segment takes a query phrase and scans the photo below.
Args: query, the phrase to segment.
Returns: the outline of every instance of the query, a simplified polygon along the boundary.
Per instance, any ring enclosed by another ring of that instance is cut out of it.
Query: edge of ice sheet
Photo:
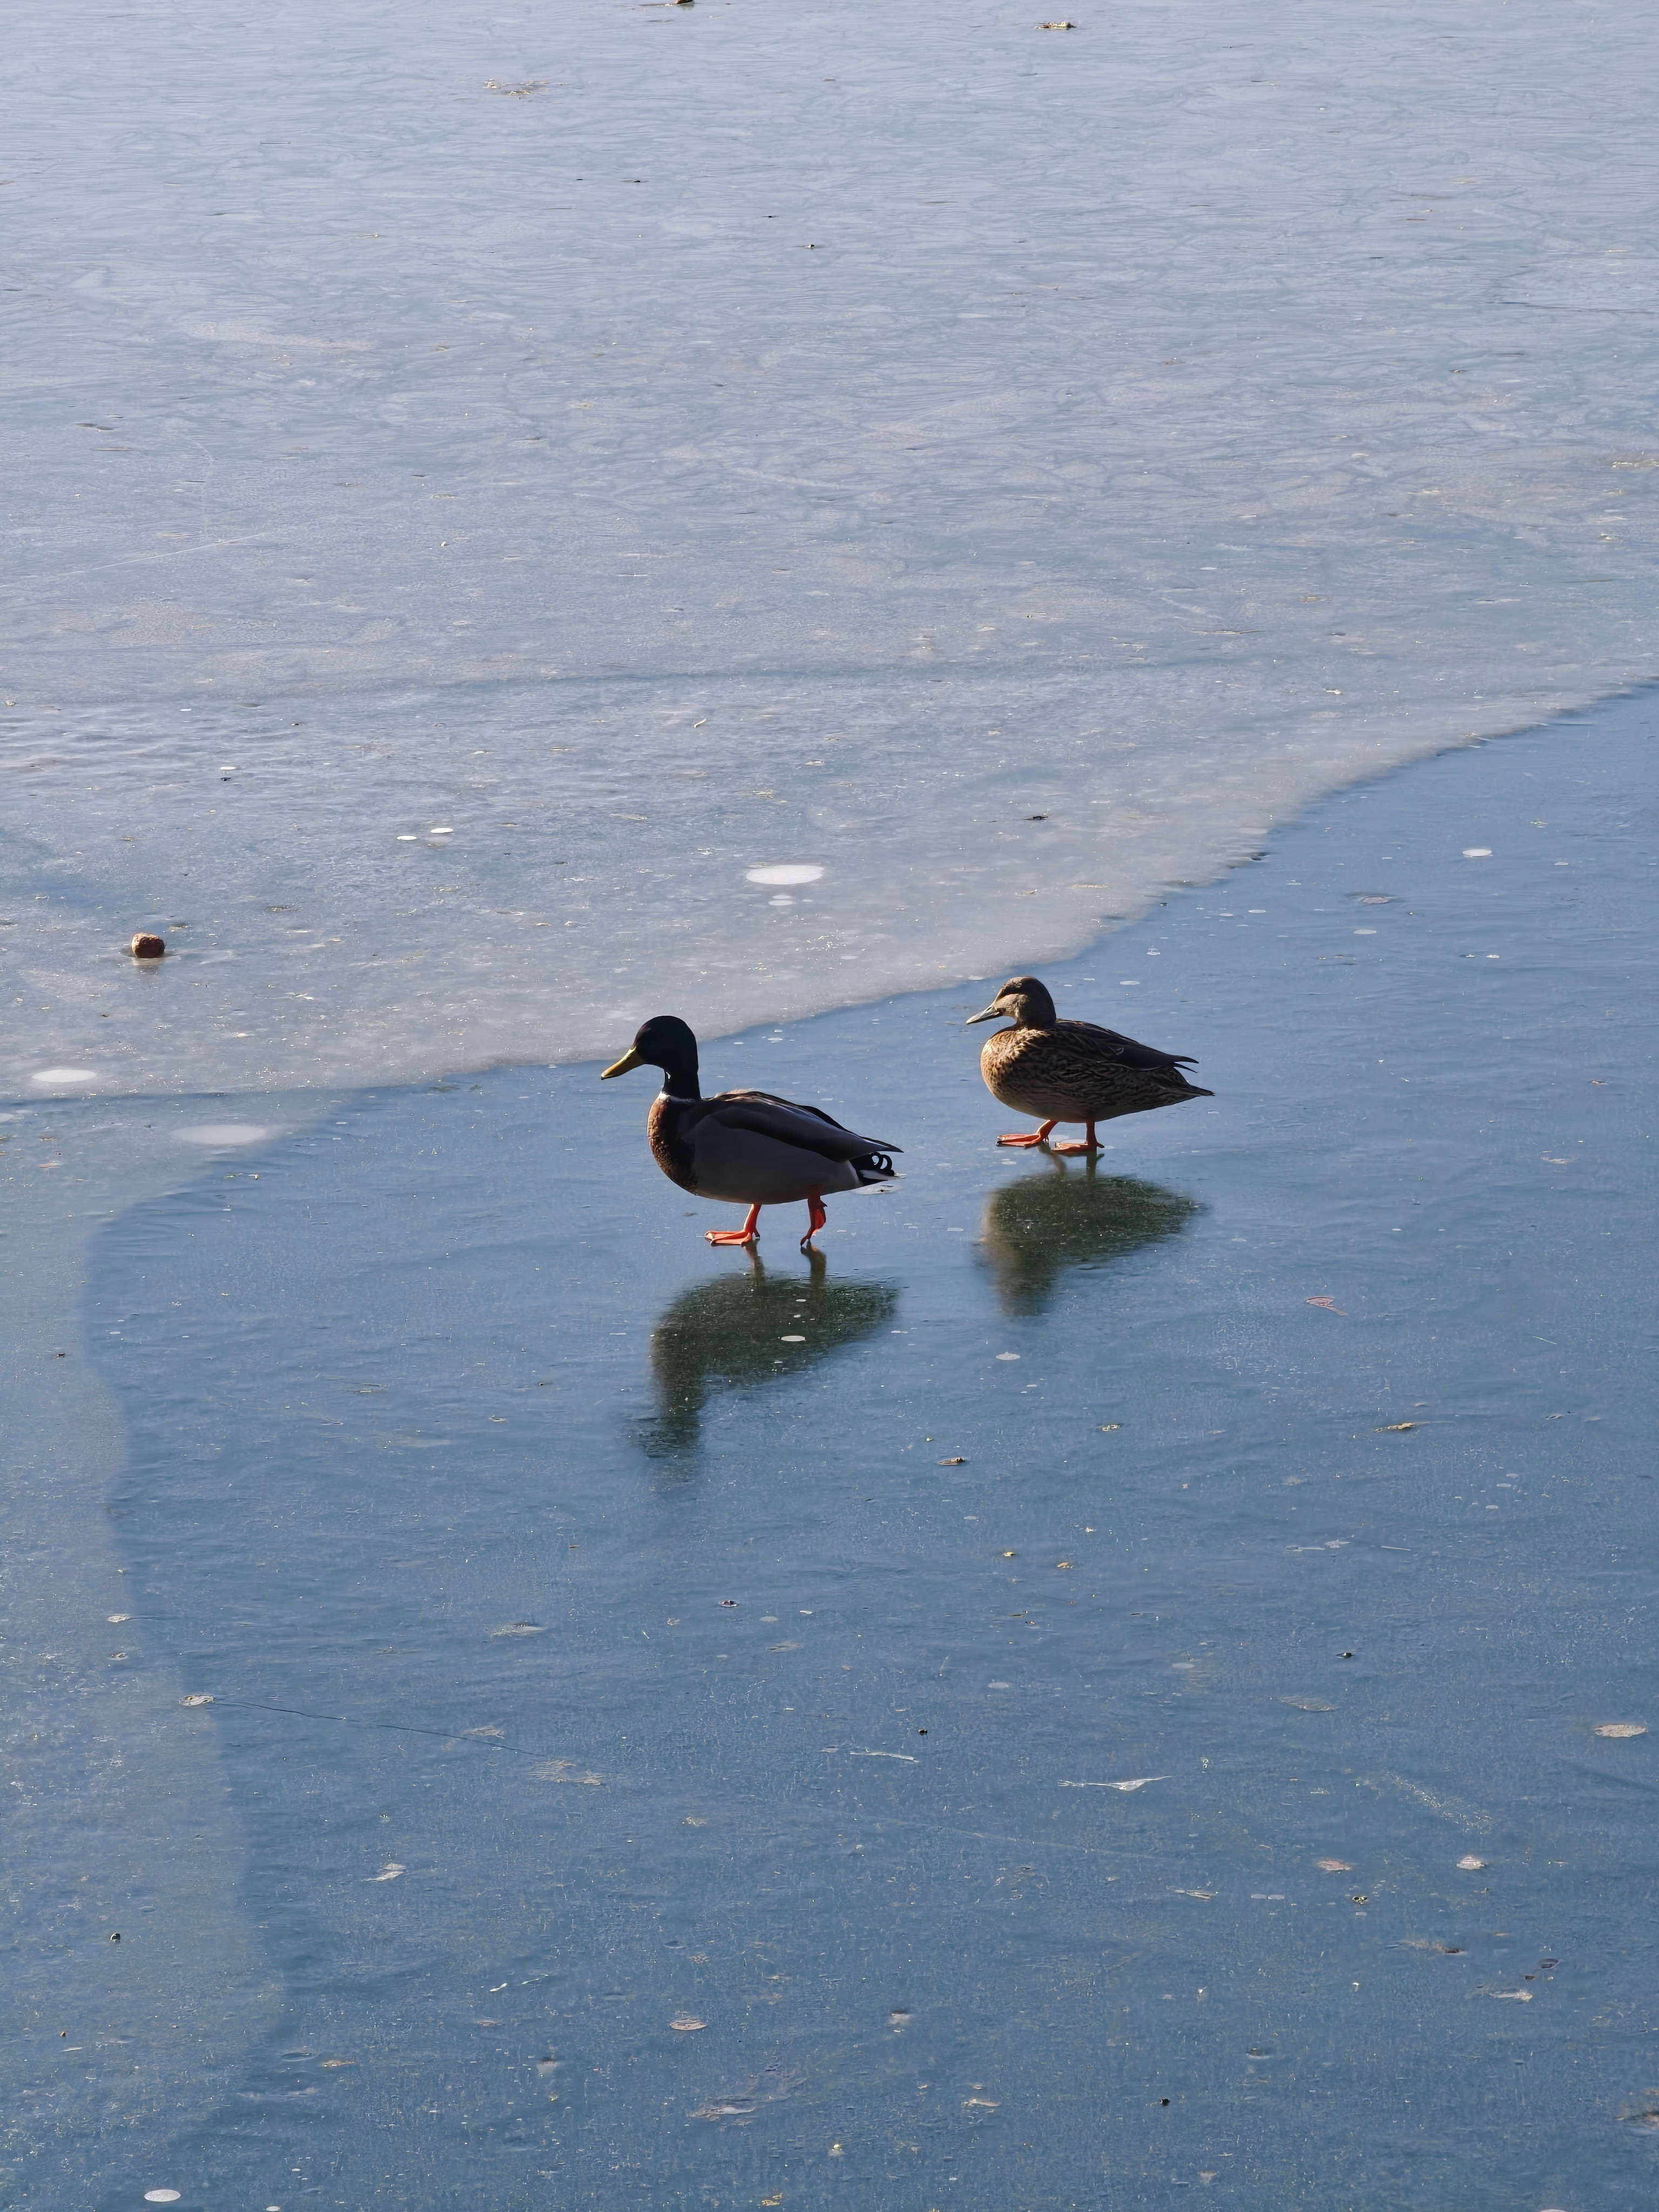
[[[937,795],[809,791],[790,805],[744,811],[625,763],[586,757],[549,786],[544,722],[523,703],[511,727],[495,690],[467,701],[376,697],[331,708],[371,750],[398,741],[397,802],[371,787],[337,800],[312,750],[270,713],[242,739],[236,796],[222,796],[228,732],[222,710],[199,708],[185,738],[149,715],[38,755],[31,775],[34,835],[10,841],[5,941],[15,970],[33,983],[0,1052],[0,1096],[234,1094],[410,1081],[502,1062],[555,1064],[611,1055],[648,1014],[676,1010],[708,1037],[1071,957],[1152,907],[1171,891],[1218,880],[1317,799],[1450,749],[1540,726],[1492,713],[1486,726],[1399,731],[1389,752],[1376,734],[1210,762],[1207,788],[1187,754],[1103,741],[1096,760],[1024,759],[963,744]],[[469,786],[459,790],[421,732],[451,739],[459,726],[489,745]],[[753,725],[771,714],[732,709],[732,753],[745,775],[781,775]],[[152,922],[168,938],[166,960],[137,964],[121,949],[133,926]],[[1646,687],[1600,704],[1601,714],[1647,711]],[[405,821],[435,817],[441,795],[447,835],[410,837]],[[76,817],[72,841],[42,835],[45,820],[66,810]],[[1480,831],[1474,823],[1446,825],[1460,853]],[[698,719],[690,704],[664,715],[676,728]],[[1106,1004],[1130,978],[1102,981]],[[1583,712],[1564,702],[1548,720]]]

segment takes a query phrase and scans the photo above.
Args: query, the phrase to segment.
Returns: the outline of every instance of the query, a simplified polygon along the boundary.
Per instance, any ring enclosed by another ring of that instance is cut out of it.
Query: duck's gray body
[[[708,1099],[679,1097],[665,1090],[653,1100],[647,1123],[651,1150],[661,1170],[681,1188],[704,1198],[748,1206],[787,1204],[889,1181],[895,1173],[888,1146],[846,1129],[820,1110],[759,1091],[731,1091]]]

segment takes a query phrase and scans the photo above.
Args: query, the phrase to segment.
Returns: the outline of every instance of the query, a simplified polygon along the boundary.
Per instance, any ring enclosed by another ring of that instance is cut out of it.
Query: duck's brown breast
[[[653,1159],[664,1174],[682,1188],[695,1192],[696,1186],[694,1154],[687,1127],[688,1118],[694,1116],[702,1102],[676,1099],[660,1092],[653,1100],[647,1116],[647,1139]]]

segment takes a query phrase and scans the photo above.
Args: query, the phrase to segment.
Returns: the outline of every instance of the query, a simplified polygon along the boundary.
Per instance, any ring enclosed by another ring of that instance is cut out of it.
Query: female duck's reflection
[[[697,1442],[702,1409],[712,1389],[720,1386],[743,1388],[798,1373],[839,1347],[858,1340],[890,1324],[897,1307],[897,1290],[883,1283],[830,1283],[823,1256],[813,1251],[807,1273],[769,1276],[757,1255],[744,1273],[701,1284],[677,1298],[663,1313],[650,1340],[650,1360],[658,1400],[657,1417],[641,1432],[646,1449],[654,1455],[687,1448]]]
[[[993,1270],[1002,1309],[1010,1314],[1035,1315],[1047,1305],[1060,1273],[1071,1267],[1108,1265],[1148,1243],[1177,1234],[1198,1209],[1195,1200],[1138,1179],[1100,1175],[1092,1161],[1079,1170],[1057,1159],[1049,1171],[1022,1178],[992,1194],[987,1203],[981,1224],[979,1254]]]

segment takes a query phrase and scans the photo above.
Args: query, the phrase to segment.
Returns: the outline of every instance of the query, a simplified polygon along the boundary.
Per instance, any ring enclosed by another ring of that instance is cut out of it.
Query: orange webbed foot
[[[800,1249],[805,1253],[813,1253],[812,1239],[819,1229],[826,1224],[827,1212],[818,1194],[811,1194],[808,1198],[809,1212],[809,1226],[800,1243]]]
[[[1036,1133],[1012,1133],[999,1136],[997,1141],[999,1147],[1015,1148],[1030,1148],[1045,1144],[1056,1123],[1053,1119],[1042,1123]]]
[[[1070,1155],[1084,1154],[1091,1156],[1101,1149],[1097,1139],[1095,1122],[1091,1120],[1085,1122],[1085,1133],[1084,1140],[1066,1140],[1053,1146],[1051,1149],[1055,1154]]]
[[[761,1208],[758,1204],[751,1206],[741,1228],[734,1231],[712,1231],[705,1232],[706,1242],[714,1246],[744,1246],[754,1243],[757,1239],[757,1218]]]

